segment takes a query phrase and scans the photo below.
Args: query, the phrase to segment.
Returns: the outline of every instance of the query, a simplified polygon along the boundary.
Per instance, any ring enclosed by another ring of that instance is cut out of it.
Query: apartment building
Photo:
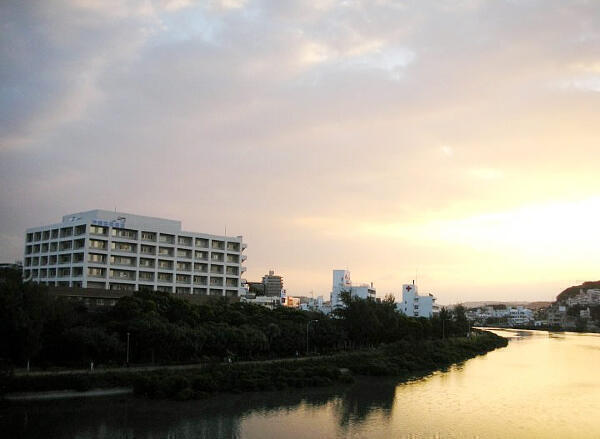
[[[241,277],[246,269],[242,264],[247,258],[243,253],[246,247],[241,236],[227,236],[183,231],[180,221],[102,210],[93,210],[64,216],[60,223],[31,228],[26,230],[23,270],[24,278],[52,286],[93,288],[134,291],[145,289],[185,294],[235,297],[245,293],[245,280]]]

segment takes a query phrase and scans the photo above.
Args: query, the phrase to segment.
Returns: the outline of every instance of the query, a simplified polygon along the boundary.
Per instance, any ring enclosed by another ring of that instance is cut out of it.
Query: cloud
[[[108,207],[182,219],[187,228],[220,232],[224,225],[249,239],[249,278],[257,277],[279,259],[297,273],[326,271],[347,259],[368,277],[383,279],[380,288],[393,288],[391,280],[399,265],[392,253],[402,253],[404,244],[453,289],[460,279],[452,276],[458,265],[474,263],[478,258],[446,242],[421,244],[406,236],[391,244],[378,234],[376,252],[362,235],[371,224],[409,224],[510,210],[518,206],[593,197],[600,189],[594,165],[598,158],[597,96],[599,4],[592,2],[490,2],[476,1],[454,2],[291,2],[94,1],[4,2],[0,5],[0,208],[1,258],[20,257],[15,246],[28,226],[55,221],[69,211]],[[289,288],[327,290],[328,276],[315,277],[315,283],[298,275]]]

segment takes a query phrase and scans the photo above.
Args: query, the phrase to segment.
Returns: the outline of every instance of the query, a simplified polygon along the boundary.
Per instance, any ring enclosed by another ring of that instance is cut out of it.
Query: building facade
[[[364,299],[368,298],[372,299],[376,299],[376,290],[373,286],[373,284],[367,284],[353,285],[351,280],[350,271],[346,270],[333,270],[333,276],[332,289],[330,297],[332,308],[338,307],[342,305],[341,296],[339,295],[343,292],[349,292],[352,297],[358,297]]]
[[[31,228],[26,230],[23,270],[24,279],[54,286],[92,288],[134,291],[144,289],[177,293],[235,297],[245,293],[244,280],[241,276],[246,269],[242,264],[247,258],[243,253],[246,247],[240,235],[235,237],[182,231],[180,221],[102,210],[93,210],[64,216],[60,223]]]
[[[433,316],[435,297],[430,294],[423,296],[419,295],[417,286],[413,284],[407,284],[403,285],[402,296],[402,302],[396,304],[397,309],[401,312],[410,317],[424,317],[429,318]]]
[[[283,288],[283,280],[282,276],[276,275],[273,270],[270,270],[268,274],[263,276],[262,281],[264,292],[265,295],[271,297],[276,296],[280,296]]]

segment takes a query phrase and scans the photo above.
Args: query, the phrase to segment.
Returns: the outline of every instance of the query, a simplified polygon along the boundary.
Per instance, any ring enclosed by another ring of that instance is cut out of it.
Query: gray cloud
[[[293,289],[328,288],[316,270],[327,272],[335,263],[379,269],[384,289],[395,265],[386,254],[373,262],[345,255],[366,253],[370,238],[358,236],[351,242],[327,242],[322,235],[292,225],[295,218],[320,217],[342,222],[349,218],[383,222],[454,210],[506,208],[549,197],[592,196],[600,187],[592,178],[599,136],[597,83],[600,77],[599,4],[584,1],[462,2],[435,1],[319,2],[101,2],[76,0],[61,2],[4,2],[0,8],[0,202],[0,258],[18,258],[24,228],[55,220],[65,213],[90,208],[112,208],[183,219],[186,228],[220,232],[224,225],[250,239],[249,276],[257,276],[271,265],[314,275],[316,284],[291,277]],[[410,244],[396,241],[391,246],[396,251]],[[440,153],[443,146],[452,147],[453,155]],[[419,251],[432,267],[438,262]]]

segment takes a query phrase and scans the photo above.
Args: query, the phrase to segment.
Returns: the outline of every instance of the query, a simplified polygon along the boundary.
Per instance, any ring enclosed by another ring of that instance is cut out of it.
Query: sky
[[[600,2],[553,0],[328,1],[174,0],[129,2],[120,0],[10,1],[0,2],[0,262],[22,259],[25,228],[57,222],[68,213],[100,208],[182,220],[184,230],[245,236],[247,280],[259,280],[270,268],[283,276],[288,295],[329,295],[333,268],[350,269],[354,282],[373,282],[379,295],[401,292],[401,284],[416,279],[421,292],[434,293],[443,304],[475,300],[551,300],[567,286],[599,278],[600,212]]]

